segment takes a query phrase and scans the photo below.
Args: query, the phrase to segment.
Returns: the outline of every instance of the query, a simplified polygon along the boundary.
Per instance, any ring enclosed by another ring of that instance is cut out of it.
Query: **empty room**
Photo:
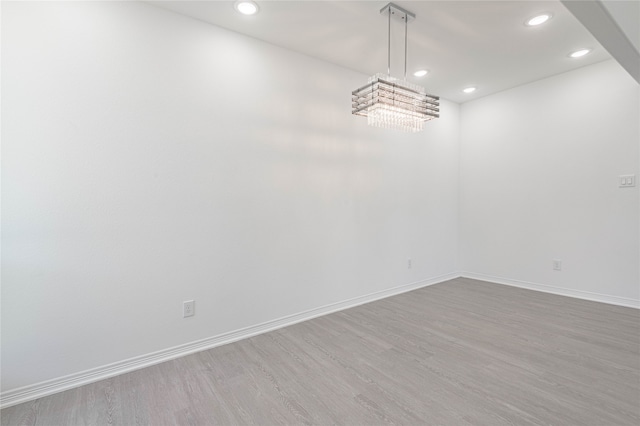
[[[529,1],[245,1],[0,1],[1,139],[0,423],[4,425],[491,425],[553,425],[632,426],[640,422],[640,2],[603,0]]]

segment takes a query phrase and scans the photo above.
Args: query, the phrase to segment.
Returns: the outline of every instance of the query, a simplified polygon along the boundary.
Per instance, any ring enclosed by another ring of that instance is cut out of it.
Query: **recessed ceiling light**
[[[569,56],[572,58],[578,58],[584,56],[592,51],[590,50],[592,49],[581,49],[571,53]]]
[[[258,12],[258,6],[255,2],[248,0],[242,0],[240,1],[236,1],[234,5],[235,9],[239,12],[245,15],[252,15]]]
[[[526,21],[526,25],[529,26],[535,26],[540,25],[546,22],[551,18],[551,14],[543,14],[536,16]]]
[[[428,74],[428,71],[426,70],[421,70],[414,72],[414,76],[418,77],[422,77]]]
[[[475,91],[476,89],[476,87],[468,87],[462,90],[465,93],[471,93]]]

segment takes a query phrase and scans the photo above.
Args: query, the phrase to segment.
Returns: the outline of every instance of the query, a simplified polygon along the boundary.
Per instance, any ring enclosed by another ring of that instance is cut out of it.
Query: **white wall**
[[[366,119],[350,116],[350,92],[368,77],[144,4],[114,2],[32,3],[2,2],[2,200],[1,367],[3,392],[258,324],[368,294],[453,273],[461,269],[468,275],[618,303],[639,302],[639,189],[618,189],[617,175],[639,173],[639,87],[616,63],[604,62],[464,104],[460,121],[458,105],[443,100],[442,119],[427,124],[425,133],[411,135],[366,127]],[[181,319],[181,302],[196,299],[196,317]],[[563,272],[552,272],[551,259],[563,260]]]
[[[639,258],[639,224],[640,220],[638,188],[618,188],[618,175],[638,174],[640,131],[640,88],[620,66],[612,61],[606,61],[466,103],[462,107],[461,120],[460,264],[467,275],[577,296],[638,306],[640,297]],[[562,259],[563,269],[560,273],[552,270],[552,259]]]
[[[427,124],[426,132],[412,135],[366,127],[366,119],[350,115],[350,92],[366,81],[366,76],[146,5],[120,2],[2,3],[2,391],[9,390],[279,318],[339,301],[457,271],[458,105],[444,101],[441,119]],[[196,317],[181,318],[182,300],[196,299]],[[413,269],[407,270],[407,258],[413,258]]]

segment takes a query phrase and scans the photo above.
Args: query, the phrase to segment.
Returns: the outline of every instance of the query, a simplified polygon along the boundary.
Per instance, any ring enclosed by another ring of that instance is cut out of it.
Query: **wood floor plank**
[[[5,409],[0,412],[1,425],[251,425],[280,424],[323,425],[328,424],[397,425],[564,425],[623,426],[640,424],[640,314],[638,310],[531,291],[462,278],[328,315],[258,336]]]

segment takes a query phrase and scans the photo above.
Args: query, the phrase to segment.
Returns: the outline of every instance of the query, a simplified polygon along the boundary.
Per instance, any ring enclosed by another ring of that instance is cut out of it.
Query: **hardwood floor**
[[[423,425],[640,425],[640,311],[461,278],[315,319],[269,333],[2,410],[1,425],[29,424],[34,425],[115,424],[135,425],[329,424],[364,425],[387,424]]]

